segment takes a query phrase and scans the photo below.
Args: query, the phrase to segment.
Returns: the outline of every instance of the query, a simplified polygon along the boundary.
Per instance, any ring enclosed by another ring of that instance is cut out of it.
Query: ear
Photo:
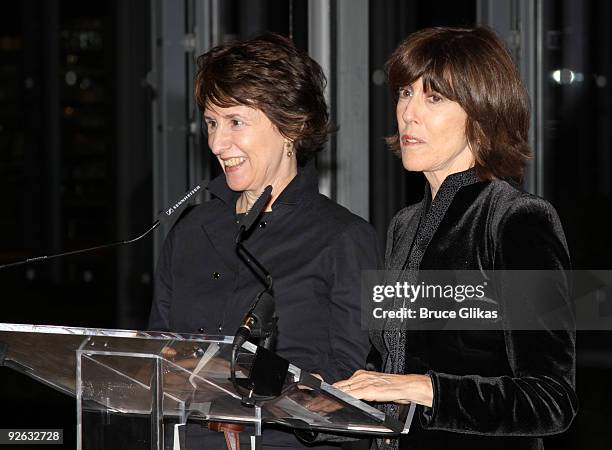
[[[467,143],[469,148],[473,154],[476,160],[482,144],[480,136],[484,136],[481,125],[477,121],[466,118],[465,132]]]

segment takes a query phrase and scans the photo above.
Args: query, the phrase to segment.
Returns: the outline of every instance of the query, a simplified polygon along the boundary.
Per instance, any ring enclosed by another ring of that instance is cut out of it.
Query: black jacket
[[[365,221],[319,193],[316,172],[312,165],[306,165],[275,201],[271,212],[265,213],[245,241],[245,247],[262,262],[274,278],[274,292],[278,317],[277,353],[302,369],[319,374],[329,383],[348,377],[364,365],[369,345],[367,331],[361,326],[360,303],[360,278],[362,269],[374,269],[382,265],[373,228]],[[227,187],[225,177],[221,176],[209,183],[208,189],[215,198],[198,206],[177,223],[166,239],[158,264],[155,281],[155,295],[149,323],[149,329],[233,335],[257,293],[263,289],[263,283],[237,255],[233,241],[237,231],[235,205],[238,195]],[[290,442],[297,442],[293,436],[289,435]]]
[[[528,449],[543,448],[540,437],[566,430],[576,414],[577,400],[575,393],[575,333],[571,319],[565,328],[548,329],[544,326],[536,331],[408,331],[405,339],[403,361],[404,373],[429,373],[433,381],[434,399],[432,408],[419,408],[411,433],[401,441],[400,448],[421,449],[455,448],[486,449]],[[401,210],[389,225],[386,264],[388,269],[455,270],[544,270],[569,269],[569,257],[562,228],[554,208],[542,199],[521,191],[505,181],[479,181],[471,170],[447,177],[432,203],[428,186],[423,202]],[[393,345],[383,332],[372,332],[372,339],[387,367],[393,352]],[[568,292],[560,290],[555,300],[572,318]],[[517,299],[526,295],[522,286],[513,286],[507,297]],[[525,315],[534,312],[527,308]]]

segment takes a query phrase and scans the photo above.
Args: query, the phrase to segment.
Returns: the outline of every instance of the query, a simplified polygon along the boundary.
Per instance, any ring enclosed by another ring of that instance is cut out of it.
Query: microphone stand
[[[15,262],[0,265],[0,270],[11,267],[13,267],[40,261],[49,260],[61,257],[80,254],[98,250],[116,247],[133,243],[138,241],[148,235],[152,231],[159,226],[161,222],[157,220],[143,233],[133,238],[114,242],[112,243],[99,245],[83,249],[70,251],[49,255],[38,256]]]

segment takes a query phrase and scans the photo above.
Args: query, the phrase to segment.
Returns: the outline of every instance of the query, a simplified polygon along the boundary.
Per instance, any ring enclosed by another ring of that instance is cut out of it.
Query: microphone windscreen
[[[203,179],[200,183],[185,193],[182,197],[166,208],[159,214],[158,219],[161,225],[173,225],[175,221],[179,218],[184,210],[197,196],[205,185],[205,181]]]

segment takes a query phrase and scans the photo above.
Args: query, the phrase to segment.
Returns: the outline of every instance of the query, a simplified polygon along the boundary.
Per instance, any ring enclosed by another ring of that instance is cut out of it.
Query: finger
[[[386,382],[382,383],[380,377],[368,377],[352,384],[344,390],[344,392],[358,399],[365,400],[376,400],[390,387]]]
[[[355,398],[367,400],[372,400],[380,396],[381,391],[385,391],[388,387],[386,384],[382,385],[380,384],[380,380],[376,378],[368,378],[370,379],[365,379],[351,385],[347,393]]]
[[[358,369],[358,370],[354,372],[350,379],[353,379],[367,374],[371,372],[364,369]]]
[[[350,386],[348,385],[344,386],[341,386],[336,388],[345,393],[348,393],[350,389]]]
[[[347,379],[338,381],[332,385],[336,387],[345,386],[351,383],[352,382],[357,378],[361,376],[365,373],[367,373],[368,372],[362,369],[360,369],[356,371]]]
[[[365,390],[372,389],[372,386],[369,384],[361,384],[357,385],[351,385],[347,390],[343,391],[348,394],[357,398],[361,398],[362,392]]]
[[[342,387],[340,390],[346,394],[357,399],[361,399],[360,392],[364,389],[360,387],[357,388],[356,389],[354,385],[349,385]]]
[[[345,387],[350,385],[351,384],[350,380],[341,380],[343,381],[339,381],[333,384],[332,386],[339,389],[343,389]]]
[[[339,381],[333,384],[333,386],[338,387],[345,387],[345,386],[354,384],[364,379],[368,378],[370,372],[362,370],[359,370],[353,374],[349,379]]]

